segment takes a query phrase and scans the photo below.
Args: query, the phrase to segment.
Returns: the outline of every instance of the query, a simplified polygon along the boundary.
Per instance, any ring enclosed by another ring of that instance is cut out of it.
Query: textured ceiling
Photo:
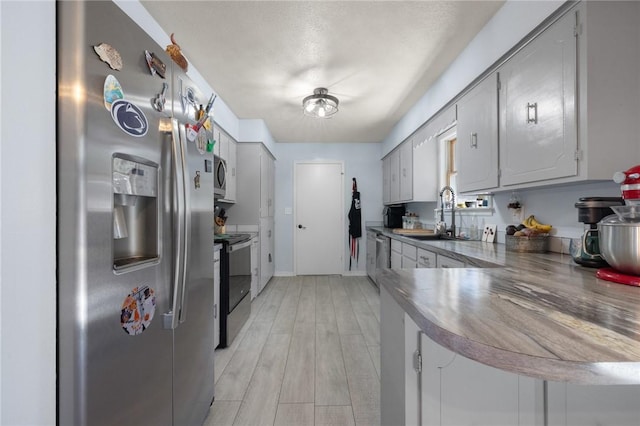
[[[384,139],[396,123],[423,94],[501,6],[502,1],[181,1],[152,1],[141,3],[168,34],[174,33],[183,53],[239,118],[263,118],[277,142],[378,142]],[[331,119],[314,119],[303,114],[300,101],[317,87],[325,87],[340,100],[339,113]]]

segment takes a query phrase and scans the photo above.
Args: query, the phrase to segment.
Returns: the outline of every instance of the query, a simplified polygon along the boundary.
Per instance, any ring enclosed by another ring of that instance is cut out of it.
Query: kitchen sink
[[[421,240],[431,240],[446,239],[450,238],[448,236],[439,234],[432,234],[428,235],[404,235],[407,237],[412,239]]]

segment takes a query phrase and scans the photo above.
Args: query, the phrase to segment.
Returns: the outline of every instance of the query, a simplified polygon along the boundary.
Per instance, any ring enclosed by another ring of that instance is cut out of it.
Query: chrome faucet
[[[443,200],[443,194],[448,190],[451,194],[451,227],[447,231],[445,226],[445,232],[450,232],[450,236],[455,239],[455,195],[454,191],[452,187],[446,184],[441,190],[439,194],[440,198],[441,206],[441,222],[444,222],[444,214],[445,206]]]

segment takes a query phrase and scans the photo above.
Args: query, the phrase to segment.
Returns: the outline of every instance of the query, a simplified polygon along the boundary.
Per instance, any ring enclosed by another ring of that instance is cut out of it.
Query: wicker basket
[[[506,248],[508,251],[532,253],[546,253],[549,249],[549,238],[548,233],[544,235],[526,236],[518,236],[506,235]]]

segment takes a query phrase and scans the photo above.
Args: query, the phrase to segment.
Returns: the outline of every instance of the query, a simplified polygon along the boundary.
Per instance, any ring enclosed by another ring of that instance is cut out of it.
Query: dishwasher
[[[391,238],[381,235],[377,235],[375,240],[376,242],[376,259],[375,266],[376,272],[381,269],[386,269],[390,268],[390,254]],[[374,278],[374,283],[379,287],[376,279]]]

